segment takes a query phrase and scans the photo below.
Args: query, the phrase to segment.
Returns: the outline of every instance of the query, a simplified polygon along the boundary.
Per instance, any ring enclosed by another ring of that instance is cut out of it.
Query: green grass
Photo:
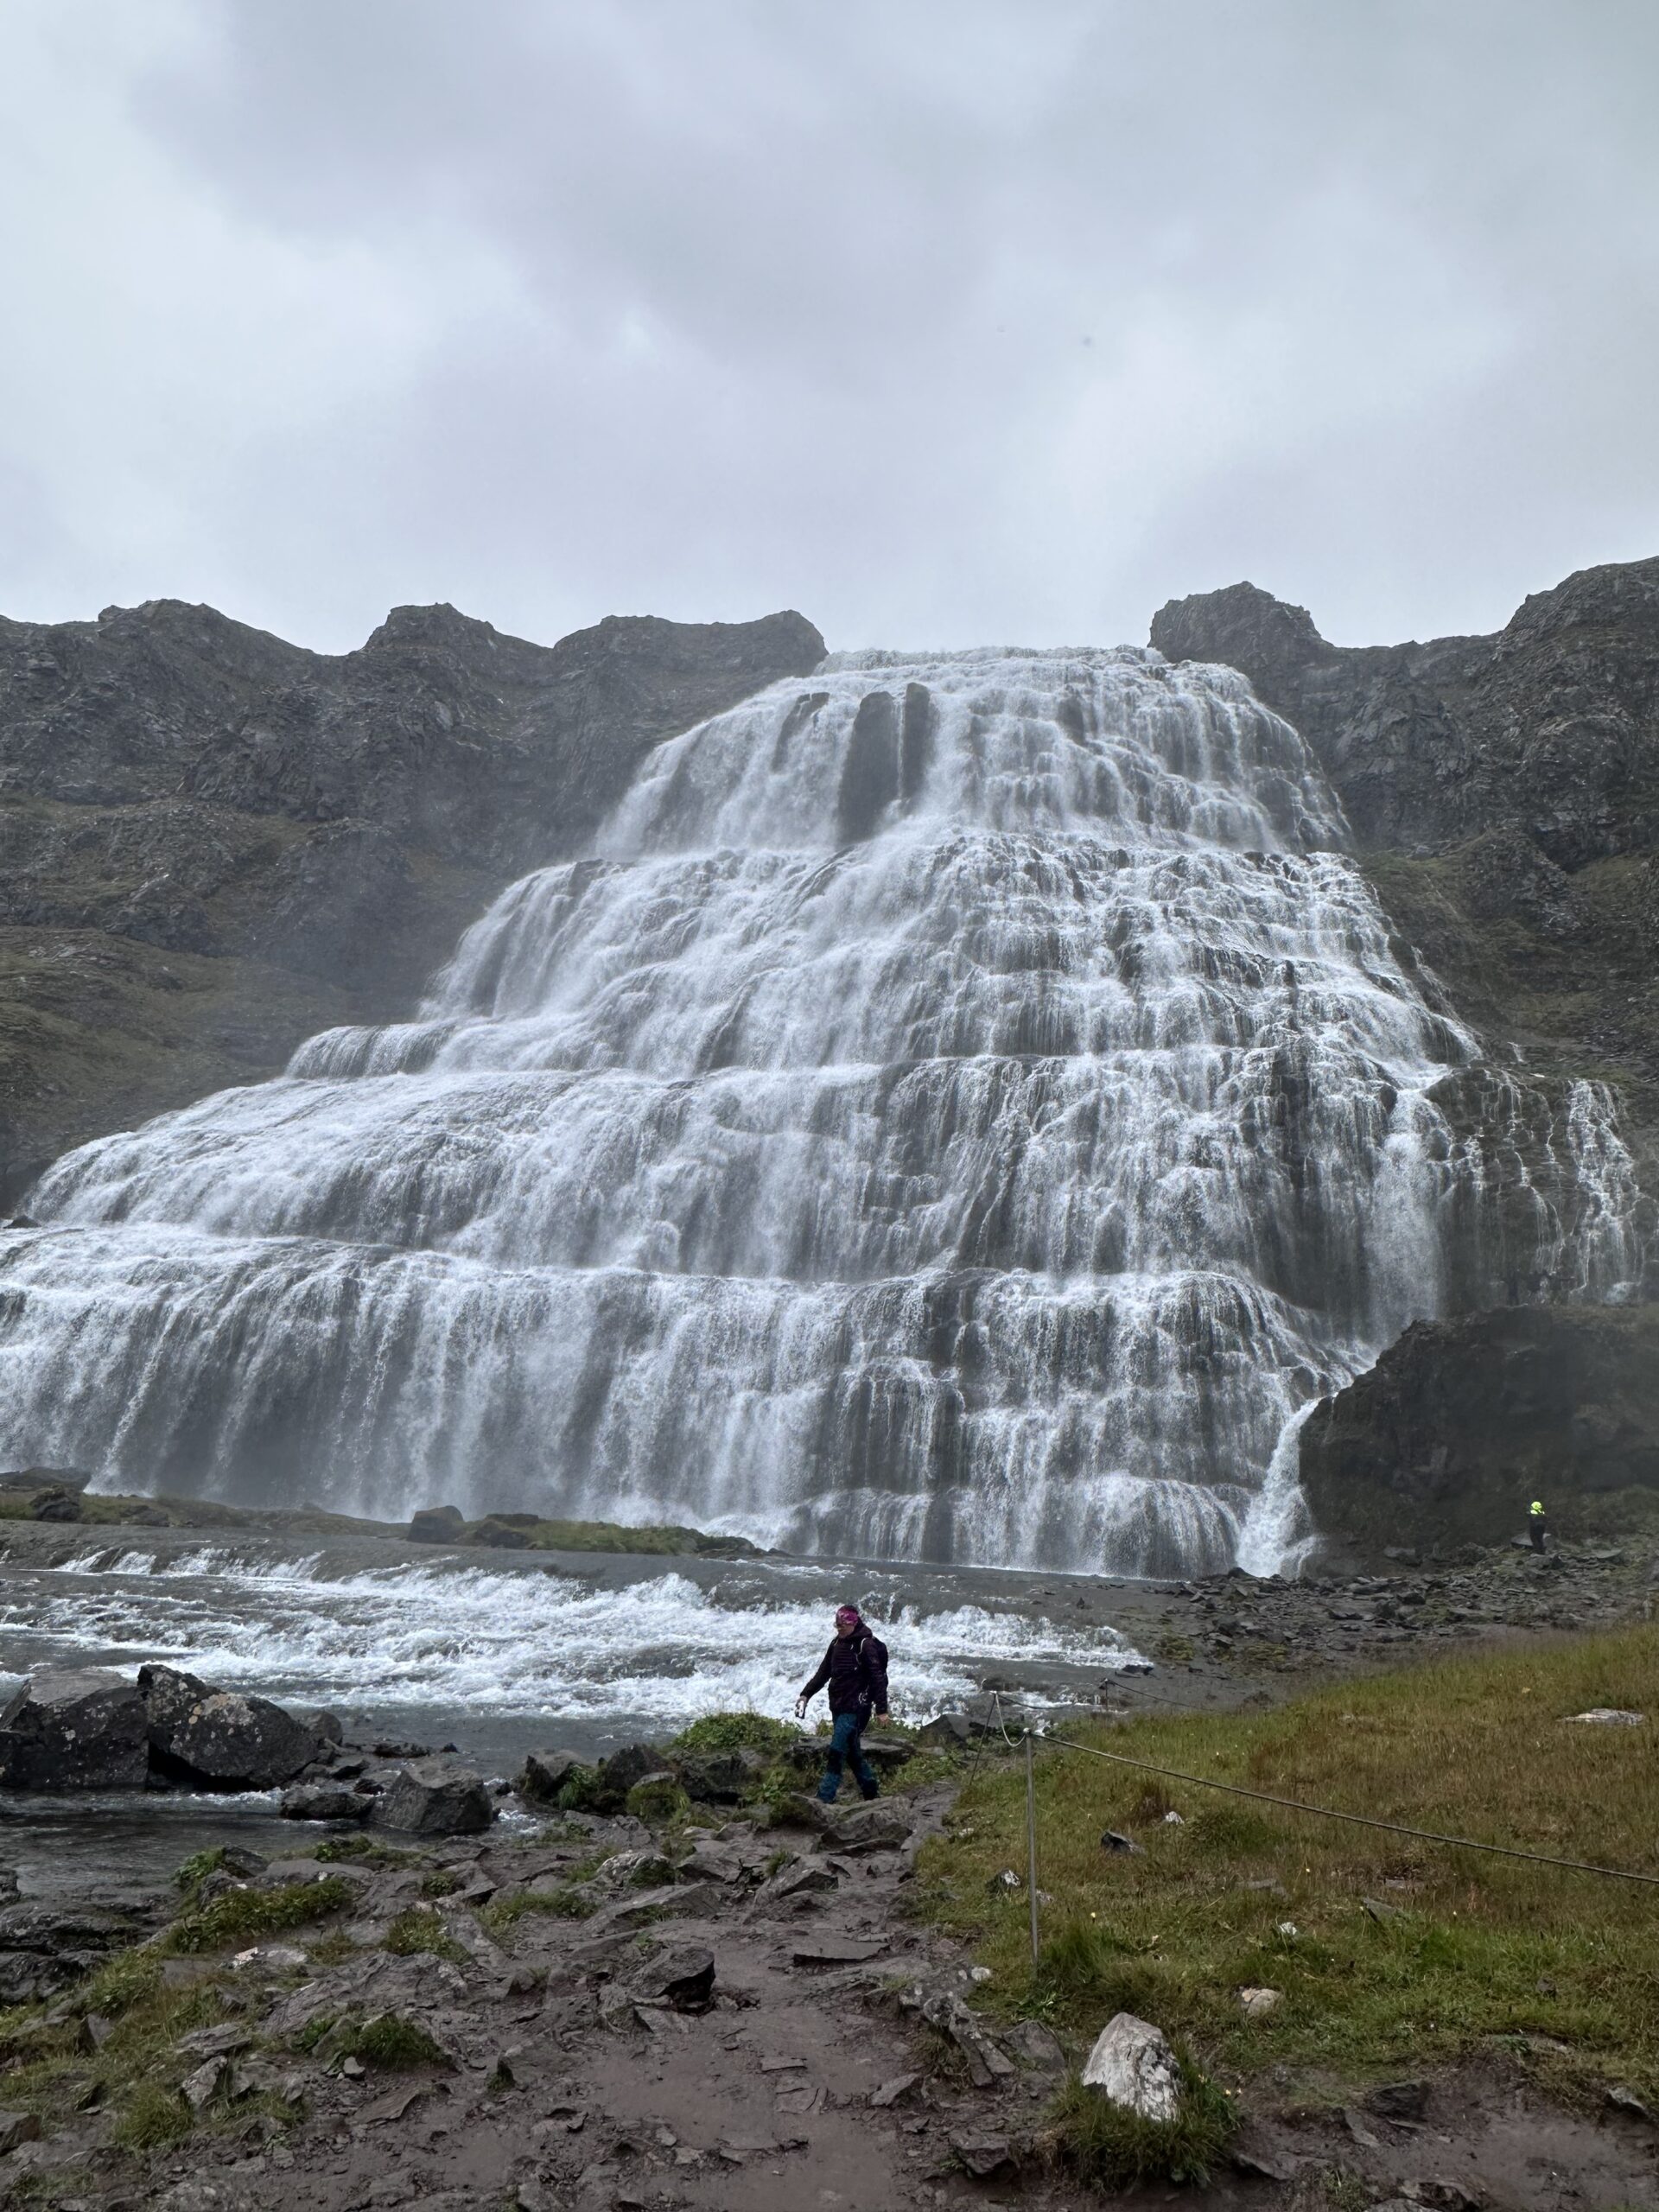
[[[168,2088],[157,2080],[143,2080],[135,2085],[124,2102],[116,2129],[116,2140],[127,2149],[143,2152],[166,2147],[182,2140],[192,2130],[192,2115],[176,2088]]]
[[[1593,2097],[1609,2079],[1659,2094],[1659,1914],[1651,1889],[1316,1820],[1051,1749],[1037,1761],[1039,1885],[1048,1895],[1040,1967],[1031,1968],[1026,1894],[999,1898],[990,1886],[1000,1868],[1026,1869],[1024,1773],[1005,1763],[968,1784],[957,1813],[964,1834],[927,1846],[920,1859],[921,1908],[971,1945],[994,1971],[989,2002],[1047,2018],[1082,2046],[1116,2010],[1128,2009],[1185,2041],[1201,2063],[1241,2080],[1272,2066],[1357,2079],[1498,2050],[1521,2056],[1559,2089]],[[1149,1763],[1443,1832],[1659,1874],[1652,1732],[1569,1727],[1562,1717],[1601,1704],[1659,1714],[1659,1627],[1645,1626],[1542,1649],[1492,1654],[1332,1688],[1269,1713],[1142,1719],[1081,1739]],[[1246,2020],[1237,1991],[1265,1985],[1284,1993],[1276,2012]],[[1098,1839],[1108,1827],[1136,1837],[1141,1853],[1108,1855]]]
[[[409,1907],[391,1922],[383,1948],[395,1955],[431,1955],[454,1962],[461,1961],[467,1955],[445,1929],[441,1916],[429,1907]]]
[[[1088,2185],[1104,2191],[1118,2191],[1160,2181],[1202,2186],[1209,2181],[1238,2124],[1231,2100],[1187,2062],[1182,2062],[1183,2091],[1179,2115],[1169,2123],[1150,2120],[1108,2101],[1073,2075],[1058,2098],[1051,2113],[1052,2152]]]
[[[244,1944],[317,1921],[353,1904],[356,1892],[353,1885],[338,1877],[325,1877],[316,1880],[288,1884],[270,1889],[243,1889],[227,1891],[206,1906],[184,1911],[162,1937],[160,1948],[170,1954],[202,1954]]]

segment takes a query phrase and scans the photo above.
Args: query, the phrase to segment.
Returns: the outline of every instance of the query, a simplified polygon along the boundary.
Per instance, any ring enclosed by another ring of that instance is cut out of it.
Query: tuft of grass
[[[385,2070],[404,2070],[423,2066],[446,2066],[450,2063],[445,2052],[422,2027],[396,2013],[384,2013],[366,2020],[353,2038],[352,2054],[364,2063]]]
[[[519,1890],[493,1899],[480,1912],[479,1918],[490,1933],[499,1936],[507,1931],[525,1916],[537,1914],[570,1919],[584,1919],[596,1910],[596,1899],[586,1890],[569,1881],[550,1891],[536,1891]]]
[[[75,1999],[77,2010],[116,2018],[155,1999],[162,1988],[163,1974],[161,1956],[156,1949],[147,1945],[122,1953],[96,1970],[80,1987]]]
[[[439,1915],[429,1907],[413,1906],[398,1915],[390,1926],[383,1946],[388,1952],[399,1956],[427,1954],[455,1962],[462,1961],[467,1955],[448,1933]]]
[[[223,1845],[203,1849],[187,1858],[175,1871],[174,1879],[177,1888],[188,1897],[193,1897],[207,1876],[219,1870],[224,1862],[226,1854]]]
[[[1304,1815],[1051,1748],[1037,1769],[1039,1884],[1065,1908],[1048,1914],[1039,1967],[1031,1968],[1026,1897],[995,1894],[997,1870],[1025,1863],[1024,1771],[987,1765],[963,1789],[959,1831],[924,1848],[919,1908],[972,1946],[995,1972],[984,2001],[1006,2012],[1035,2012],[1083,2041],[1116,2010],[1135,2012],[1238,2078],[1288,2064],[1357,2080],[1503,2049],[1523,2055],[1555,2091],[1595,2098],[1609,2078],[1659,2094],[1659,1923],[1645,1886],[1472,1853]],[[1599,1705],[1659,1714],[1659,1626],[1645,1625],[1554,1645],[1466,1656],[1317,1692],[1269,1712],[1141,1719],[1077,1739],[1155,1765],[1386,1820],[1643,1872],[1659,1873],[1651,1731],[1567,1726],[1565,1716]],[[1284,2001],[1265,2018],[1246,2018],[1237,1999],[1243,1986],[1277,1987]],[[1137,1825],[1141,1851],[1109,1855],[1099,1837]],[[1166,1797],[1183,1825],[1152,1821]]]
[[[356,1894],[353,1885],[335,1876],[307,1882],[296,1882],[265,1890],[250,1888],[229,1891],[205,1907],[183,1912],[162,1939],[161,1948],[166,1953],[191,1955],[216,1951],[307,1924],[349,1906]]]
[[[192,2117],[177,2090],[166,2088],[157,2080],[142,2080],[136,2083],[124,2103],[115,2133],[115,2139],[125,2148],[139,2152],[152,2151],[180,2143],[191,2131]]]
[[[787,1724],[749,1710],[724,1710],[700,1716],[672,1738],[667,1748],[669,1751],[713,1752],[752,1748],[772,1756],[783,1755],[797,1741],[799,1731]]]
[[[1167,2123],[1150,2120],[1112,2103],[1072,2075],[1052,2109],[1052,2149],[1085,2185],[1104,2191],[1118,2191],[1156,2183],[1206,2185],[1237,2124],[1230,2099],[1183,2060],[1183,2096],[1179,2118]]]
[[[394,1849],[361,1834],[353,1834],[329,1839],[320,1845],[309,1854],[324,1864],[355,1861],[389,1866],[408,1864],[416,1854]]]

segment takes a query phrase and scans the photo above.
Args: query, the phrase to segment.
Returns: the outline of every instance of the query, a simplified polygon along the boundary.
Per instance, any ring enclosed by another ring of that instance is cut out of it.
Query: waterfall
[[[1507,1294],[1614,1295],[1631,1268],[1634,1188],[1605,1094],[1580,1084],[1568,1101],[1491,1064],[1402,963],[1313,756],[1233,672],[1120,651],[840,656],[656,749],[588,857],[526,875],[467,932],[416,1021],[312,1039],[280,1079],[226,1093],[68,1155],[28,1201],[41,1228],[0,1237],[0,1458],[94,1466],[102,1485],[397,1516],[426,1502],[700,1525],[837,1554],[1152,1573],[1274,1563],[1300,1533],[1288,1424],[1421,1315]]]

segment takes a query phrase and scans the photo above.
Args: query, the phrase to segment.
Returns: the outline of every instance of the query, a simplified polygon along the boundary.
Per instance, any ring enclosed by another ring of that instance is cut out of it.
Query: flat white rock
[[[1239,1991],[1240,2005],[1247,2017],[1255,2018],[1264,2017],[1272,2012],[1282,2000],[1282,1992],[1272,1987],[1245,1987]]]
[[[1101,2092],[1109,2101],[1154,2121],[1169,2122],[1179,2117],[1181,2092],[1180,2068],[1163,2031],[1128,2012],[1120,2012],[1102,2030],[1082,2074],[1083,2083]]]
[[[1644,1724],[1646,1715],[1637,1712],[1612,1708],[1596,1708],[1569,1717],[1571,1723],[1577,1725],[1638,1726]]]

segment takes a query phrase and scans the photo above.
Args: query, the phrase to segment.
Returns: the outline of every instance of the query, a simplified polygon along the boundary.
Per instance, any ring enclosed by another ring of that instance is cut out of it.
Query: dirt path
[[[137,2158],[113,2146],[111,2116],[95,2111],[0,2162],[0,2189],[26,2181],[39,2204],[183,2212],[346,2212],[379,2206],[520,2208],[518,2212],[810,2212],[1006,2205],[1055,2212],[1093,2201],[1041,2158],[1042,2112],[1065,2056],[1039,2025],[988,2036],[967,2008],[972,1961],[906,1915],[913,1853],[949,1814],[944,1785],[841,1811],[822,1834],[805,1823],[760,1831],[746,1819],[697,1837],[671,1879],[638,1821],[569,1818],[550,1841],[438,1843],[387,1866],[335,1862],[357,1892],[343,1917],[230,1961],[174,1961],[169,1976],[222,1986],[222,2024],[194,2031],[191,2063],[221,2067],[196,2133],[175,2151]],[[1592,2212],[1659,2205],[1658,2134],[1632,2116],[1580,2119],[1541,2107],[1517,2076],[1469,2072],[1356,2107],[1295,2091],[1258,2093],[1236,2161],[1205,2192],[1160,2190],[1142,2201],[1254,2212],[1332,2212],[1391,2200],[1522,2212]],[[394,2069],[345,2056],[365,2023],[388,2014],[429,2036],[447,2063]],[[255,1878],[264,1887],[325,1871],[305,1860],[274,1864]],[[506,1920],[501,1901],[528,1897],[555,1906],[579,1898],[586,1918],[531,1906]],[[415,1925],[437,1949],[400,1950]]]

